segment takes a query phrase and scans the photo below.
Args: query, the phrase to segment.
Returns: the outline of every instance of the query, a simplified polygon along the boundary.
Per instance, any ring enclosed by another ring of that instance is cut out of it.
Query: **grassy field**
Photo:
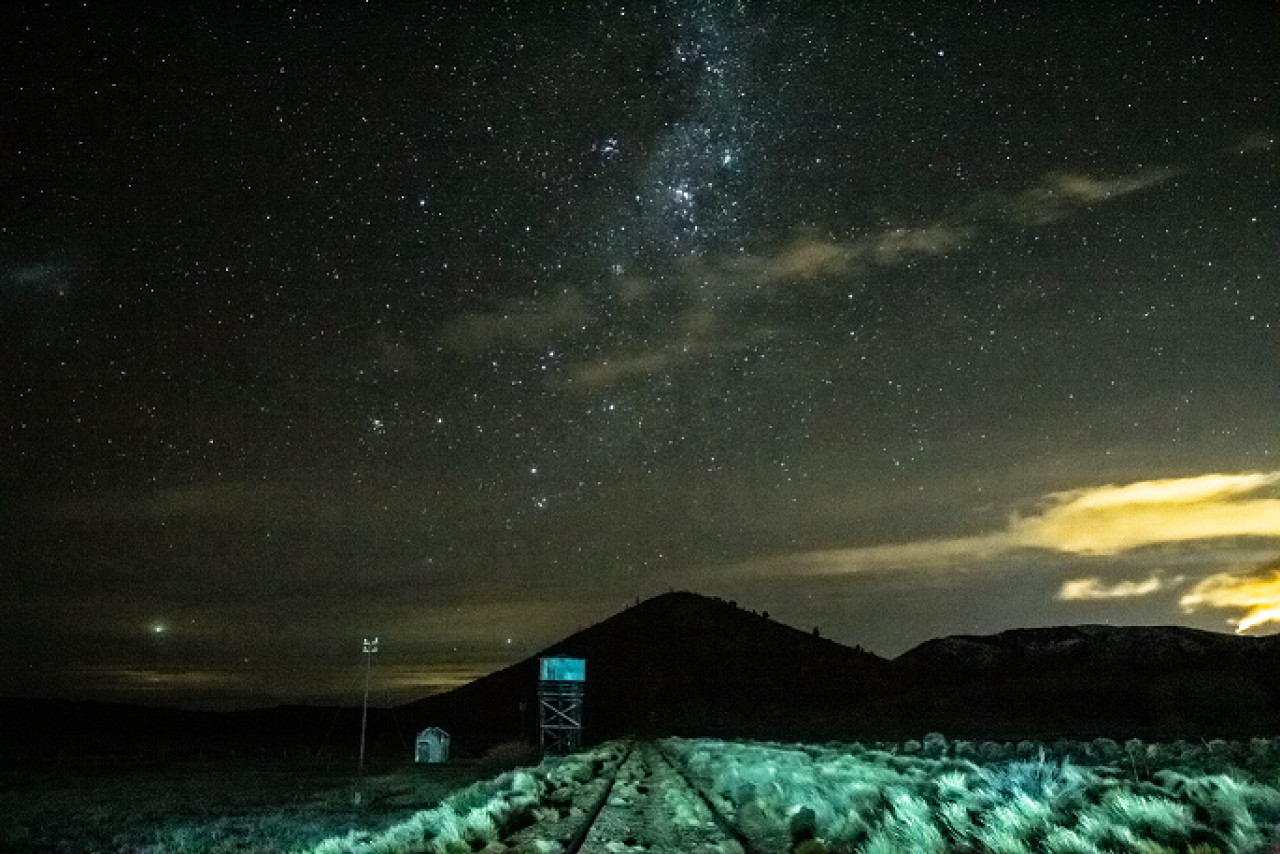
[[[1133,738],[1122,745],[1111,739],[1053,745],[950,742],[937,733],[922,741],[886,744],[792,744],[668,738],[661,745],[759,851],[813,854],[1217,854],[1260,854],[1280,850],[1280,743],[1273,741],[1146,744]]]
[[[1045,744],[950,741],[934,732],[917,742],[804,744],[672,738],[657,744],[757,849],[776,854],[1258,854],[1280,851],[1280,739],[1146,744],[1136,739]],[[609,742],[572,756],[538,759],[527,745],[505,744],[478,761],[419,767],[405,761],[369,763],[357,807],[353,774],[311,762],[270,761],[265,758],[134,762],[82,759],[0,769],[0,853],[13,854],[411,854],[425,850],[479,850],[572,814],[566,807],[586,787],[604,782],[626,753],[624,742]]]
[[[369,764],[361,784],[361,806],[354,805],[355,769],[336,772],[305,761],[250,759],[140,763],[95,757],[24,767],[0,767],[0,851],[15,854],[280,854],[312,846],[320,840],[358,828],[375,830],[391,825],[409,813],[436,805],[444,796],[500,769],[487,762],[455,763],[439,766],[416,766],[408,762]]]

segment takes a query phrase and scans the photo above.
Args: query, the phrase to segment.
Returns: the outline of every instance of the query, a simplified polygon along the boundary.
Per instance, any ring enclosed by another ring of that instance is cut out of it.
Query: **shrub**
[[[1035,850],[1034,841],[1046,835],[1053,822],[1052,810],[1047,804],[1019,791],[986,813],[978,836],[983,846],[994,854],[1030,854]]]
[[[922,755],[934,758],[940,758],[947,755],[948,751],[948,743],[946,738],[941,733],[935,732],[930,732],[924,736],[921,751]]]
[[[541,758],[541,753],[537,746],[527,742],[514,741],[497,744],[491,747],[483,754],[478,763],[484,776],[493,776],[518,767],[537,765]]]
[[[945,839],[933,822],[928,804],[922,799],[906,793],[901,793],[892,799],[890,812],[886,815],[880,826],[873,831],[864,849],[865,854],[897,854],[907,851],[917,854],[944,854],[946,847]]]
[[[939,811],[942,822],[952,840],[957,843],[968,844],[977,841],[979,829],[970,810],[965,803],[958,801],[952,801],[941,804]]]
[[[586,753],[546,760],[535,768],[507,772],[492,780],[476,784],[448,798],[435,808],[418,812],[406,820],[378,833],[354,831],[322,841],[312,849],[312,854],[405,854],[423,852],[434,854],[465,854],[498,840],[502,827],[515,817],[531,813],[545,794],[554,787],[579,778],[583,772],[618,759],[622,755],[617,744],[608,744]]]
[[[1276,751],[1280,740],[1256,737],[1250,740],[1248,750],[1250,764],[1257,766],[1266,767],[1273,765],[1280,756],[1280,752]]]
[[[1112,790],[1105,796],[1102,806],[1114,820],[1126,826],[1136,834],[1162,843],[1177,844],[1184,842],[1190,834],[1194,825],[1191,807],[1165,798],[1141,795],[1122,790]]]
[[[1213,775],[1186,779],[1185,795],[1195,806],[1204,811],[1209,827],[1222,837],[1232,851],[1244,852],[1257,850],[1262,844],[1262,835],[1246,803],[1250,798],[1249,787],[1227,775]]]
[[[1280,830],[1280,790],[1226,774],[1207,776],[1156,767],[1159,759],[1180,754],[1187,745],[1152,746],[1130,739],[1123,747],[1111,738],[1067,745],[1058,759],[1039,751],[1035,758],[975,764],[964,758],[967,742],[953,744],[954,759],[931,755],[941,743],[927,735],[917,755],[907,755],[902,745],[878,744],[856,755],[836,744],[821,748],[705,741],[680,743],[679,751],[709,785],[711,798],[738,802],[738,826],[752,825],[751,838],[774,850],[805,847],[806,852],[953,852],[1003,854],[1254,854]],[[1124,765],[1144,763],[1151,779],[1136,782],[1127,769],[1097,765],[1082,768],[1072,764],[1070,755],[1104,757]],[[987,741],[979,751],[986,756],[1005,756],[1011,747]],[[1264,745],[1249,745],[1251,754],[1264,754]],[[1029,749],[1024,742],[1015,749],[1026,757]]]
[[[1115,740],[1104,737],[1094,738],[1089,744],[1088,755],[1089,759],[1101,763],[1113,763],[1122,758],[1123,752],[1120,746]]]
[[[1050,829],[1042,843],[1045,854],[1104,854],[1099,848],[1074,830],[1060,826]]]
[[[1008,758],[1009,752],[1007,746],[999,743],[987,741],[981,744],[978,749],[978,753],[981,760],[989,762],[999,762]]]
[[[1052,810],[1060,813],[1072,810],[1078,806],[1088,785],[1092,780],[1092,776],[1073,767],[1067,759],[1057,761],[1048,759],[1042,751],[1036,760],[1015,762],[993,768],[984,768],[979,771],[980,780],[995,794],[1006,800],[1019,795],[1025,795],[1035,800],[1047,802]]]

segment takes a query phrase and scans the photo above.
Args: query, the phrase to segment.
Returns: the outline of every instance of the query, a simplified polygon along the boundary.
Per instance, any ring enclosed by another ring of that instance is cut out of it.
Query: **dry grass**
[[[321,770],[309,764],[261,760],[128,764],[96,759],[0,771],[0,850],[13,854],[172,854],[237,852],[241,854],[284,854],[354,828],[377,829],[388,826],[411,812],[436,805],[445,795],[478,779],[484,773],[475,763],[421,766],[404,763],[370,767],[363,780],[361,806],[354,806],[354,774]]]

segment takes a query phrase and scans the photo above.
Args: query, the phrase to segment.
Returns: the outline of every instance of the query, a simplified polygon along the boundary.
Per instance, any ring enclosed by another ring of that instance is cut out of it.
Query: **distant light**
[[[157,624],[153,626],[153,632],[156,634],[162,634],[165,630],[165,626]]]

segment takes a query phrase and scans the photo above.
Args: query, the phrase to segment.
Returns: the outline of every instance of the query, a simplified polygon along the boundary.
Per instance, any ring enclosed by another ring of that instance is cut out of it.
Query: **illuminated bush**
[[[985,849],[995,854],[1032,854],[1035,850],[1035,842],[1047,834],[1052,825],[1054,814],[1050,806],[1022,792],[1017,792],[983,814],[982,825],[977,837]]]
[[[1009,758],[1010,750],[1006,745],[994,742],[983,742],[978,749],[978,754],[981,761],[986,762],[1000,762]]]
[[[1079,806],[1092,776],[1073,767],[1067,759],[1051,761],[1042,751],[1036,760],[1015,762],[980,769],[977,774],[982,785],[1004,800],[1010,800],[1022,796],[1047,803],[1054,812],[1063,813],[1075,811]]]
[[[1072,829],[1058,826],[1050,829],[1042,842],[1042,850],[1047,854],[1105,854],[1096,845]]]
[[[1090,742],[1087,752],[1088,758],[1098,763],[1112,763],[1122,760],[1124,752],[1119,743],[1112,739],[1104,737],[1099,737]]]
[[[864,849],[865,854],[898,854],[907,850],[918,854],[944,854],[947,846],[942,834],[933,822],[930,808],[926,801],[905,792],[897,794],[892,798],[889,810],[882,822],[872,833]]]
[[[981,852],[1003,854],[1252,854],[1263,850],[1264,840],[1280,838],[1280,794],[1274,788],[1231,775],[1203,775],[1156,766],[1159,758],[1180,756],[1183,747],[1097,739],[1088,743],[1058,743],[1069,751],[1057,757],[1036,746],[1033,759],[968,761],[959,742],[953,747],[954,758],[928,755],[933,749],[909,756],[887,744],[852,755],[837,745],[801,749],[796,746],[675,739],[664,744],[675,759],[695,771],[694,778],[761,850],[807,852]],[[1069,757],[1091,755],[1121,762],[1079,767]],[[988,757],[1008,753],[1007,746],[987,742],[977,752]],[[1136,780],[1125,758],[1130,754],[1151,772]],[[1244,753],[1265,753],[1264,746],[1248,746]],[[1025,756],[1033,752],[1021,743],[1016,750]]]
[[[546,760],[535,768],[510,771],[492,780],[473,785],[451,796],[433,809],[420,811],[404,821],[378,833],[353,832],[326,840],[311,848],[311,854],[467,854],[498,840],[504,827],[518,816],[532,814],[548,792],[592,779],[600,768],[621,759],[621,746],[611,743],[585,753]]]
[[[1140,795],[1118,789],[1107,792],[1101,807],[1115,823],[1128,827],[1136,836],[1165,844],[1176,844],[1189,838],[1194,828],[1193,809],[1188,805],[1166,798]]]
[[[946,738],[941,733],[933,732],[929,732],[923,739],[921,751],[922,755],[933,758],[939,758],[947,755],[949,746]]]

